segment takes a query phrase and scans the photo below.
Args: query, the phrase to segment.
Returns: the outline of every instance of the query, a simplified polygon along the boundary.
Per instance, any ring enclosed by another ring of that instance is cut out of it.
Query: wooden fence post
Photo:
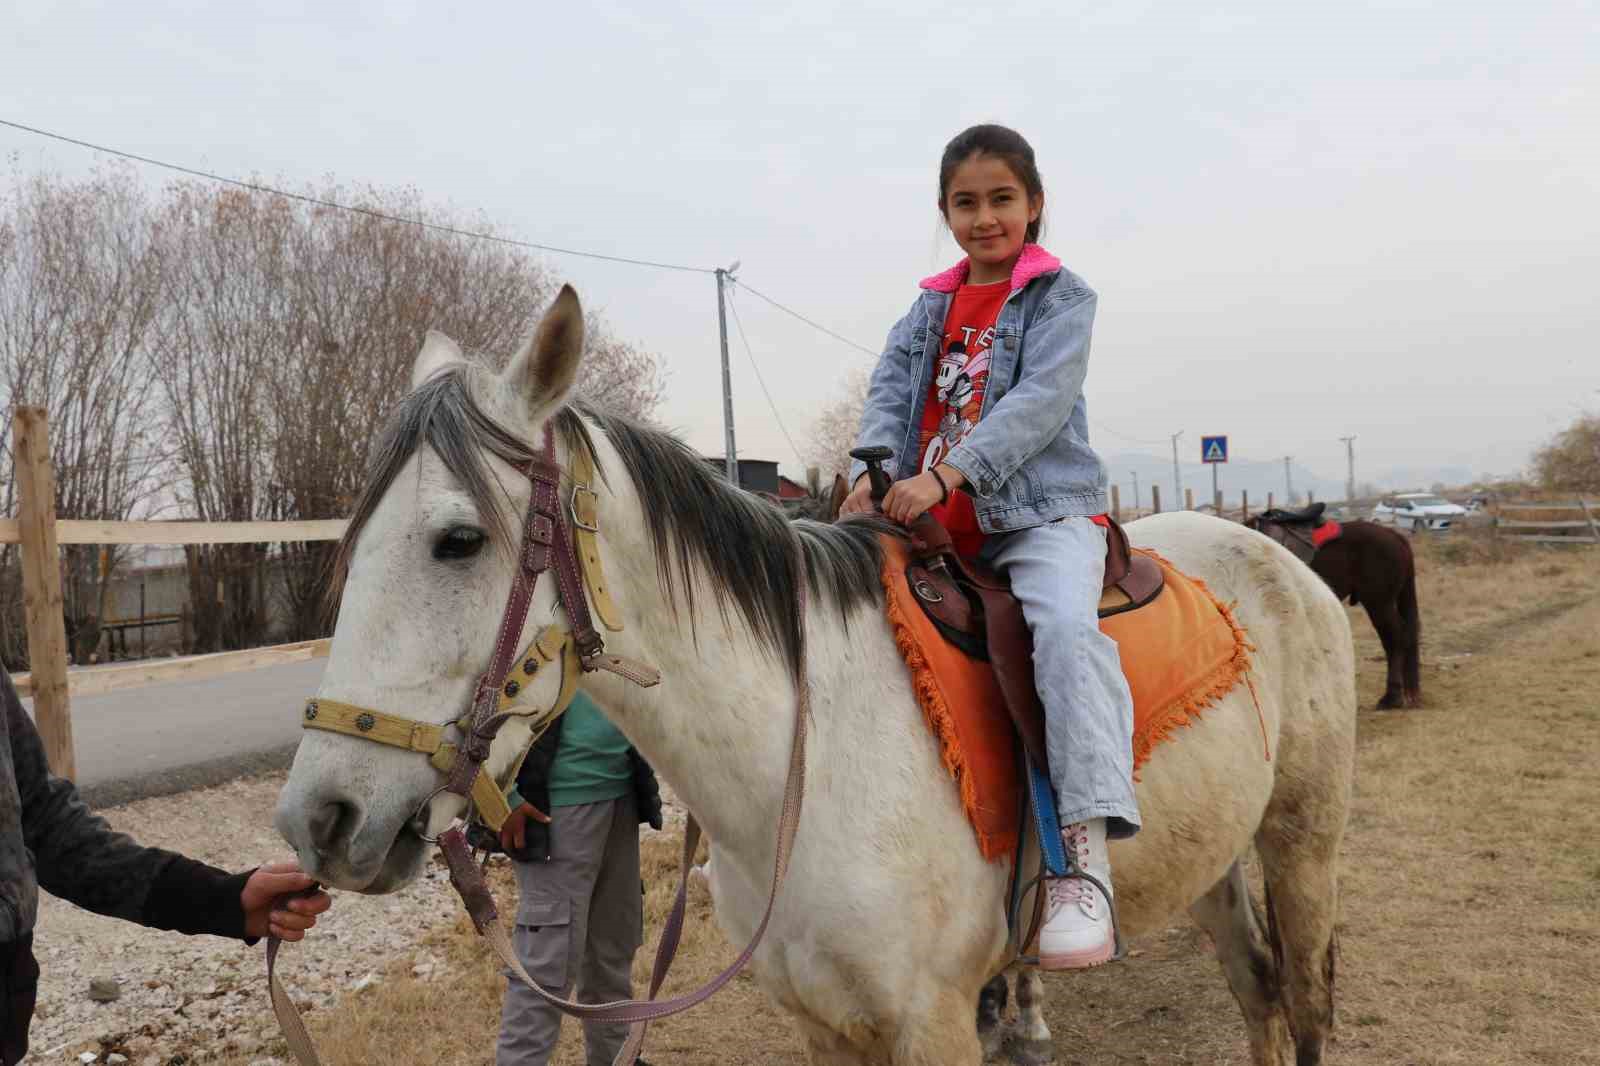
[[[1241,522],[1248,523],[1250,517],[1248,495],[1248,491],[1242,491],[1241,514]]]
[[[1184,488],[1185,499],[1184,510],[1194,510],[1193,493],[1192,488]]]
[[[1267,500],[1266,509],[1270,511],[1273,509],[1274,503],[1274,492],[1269,491],[1267,495]]]
[[[1589,525],[1592,539],[1595,543],[1600,544],[1600,526],[1597,522],[1595,516],[1581,495],[1578,498],[1578,505]]]
[[[1152,485],[1153,513],[1161,513],[1160,494],[1160,490],[1159,485]]]
[[[1120,492],[1117,484],[1110,487],[1111,495],[1111,516],[1114,521],[1121,522]]]
[[[76,774],[67,679],[67,655],[60,562],[55,525],[54,481],[45,408],[17,407],[14,422],[14,454],[28,647],[33,683],[34,715],[52,774],[70,779]]]
[[[1223,512],[1223,494],[1221,490],[1217,490],[1214,494],[1214,498],[1213,502],[1214,508],[1214,512],[1218,518],[1224,517]]]

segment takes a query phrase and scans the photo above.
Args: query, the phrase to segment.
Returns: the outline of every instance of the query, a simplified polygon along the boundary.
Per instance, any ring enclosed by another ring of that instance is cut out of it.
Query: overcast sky
[[[1185,430],[1185,460],[1202,433],[1229,433],[1236,456],[1285,456],[1330,478],[1343,476],[1343,435],[1357,434],[1358,478],[1402,466],[1458,465],[1489,474],[1517,470],[1534,446],[1600,400],[1595,284],[1600,275],[1600,18],[1593,3],[1442,2],[1009,4],[991,16],[972,3],[639,4],[593,10],[566,4],[275,3],[253,17],[236,4],[12,2],[0,48],[0,117],[229,174],[416,185],[434,200],[489,214],[508,234],[561,246],[712,267],[739,260],[744,281],[874,349],[914,297],[917,280],[959,257],[935,214],[936,164],[944,142],[966,124],[995,120],[1018,127],[1036,146],[1048,193],[1046,244],[1101,293],[1087,393],[1096,445],[1104,452],[1166,451],[1168,434]],[[722,451],[715,290],[711,277],[551,256],[549,262],[627,337],[662,353],[671,375],[663,417],[706,452]],[[739,293],[736,304],[783,424],[800,444],[845,371],[871,360]],[[799,466],[733,332],[739,453]],[[84,170],[93,154],[0,127],[0,154],[17,153],[24,169]]]

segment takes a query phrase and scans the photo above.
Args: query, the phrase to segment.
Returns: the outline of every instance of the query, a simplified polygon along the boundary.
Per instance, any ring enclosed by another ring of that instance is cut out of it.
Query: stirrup
[[[1110,962],[1122,961],[1128,954],[1120,923],[1120,913],[1114,898],[1102,881],[1078,867],[1075,852],[1069,852],[1063,843],[1054,790],[1047,774],[1023,756],[1027,779],[1027,801],[1033,812],[1040,851],[1040,870],[1031,880],[1023,882],[1020,875],[1023,846],[1020,838],[1017,849],[1017,867],[1014,873],[1014,889],[1008,924],[1013,932],[1022,927],[1021,903],[1030,890],[1039,893],[1048,892],[1049,882],[1059,880],[1085,880],[1099,891],[1109,907],[1113,924],[1114,950]],[[1037,939],[1043,924],[1042,917],[1019,947],[1019,951]],[[1037,955],[1019,954],[1016,961],[1036,968],[1040,961]],[[1043,915],[1041,904],[1036,909],[1036,915]]]

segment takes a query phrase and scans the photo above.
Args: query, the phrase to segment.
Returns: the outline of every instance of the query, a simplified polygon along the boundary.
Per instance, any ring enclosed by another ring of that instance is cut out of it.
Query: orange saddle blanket
[[[951,773],[984,857],[993,861],[1012,854],[1017,846],[1022,783],[1017,739],[990,665],[967,656],[941,635],[919,605],[906,580],[907,548],[898,539],[886,537],[882,580],[886,593],[886,611],[926,720],[940,746],[944,767]],[[1202,582],[1181,573],[1153,552],[1136,549],[1155,558],[1165,572],[1165,588],[1155,600],[1143,608],[1101,619],[1101,630],[1116,641],[1134,702],[1133,750],[1135,773],[1147,761],[1154,747],[1234,688],[1248,669],[1250,644],[1242,628]]]

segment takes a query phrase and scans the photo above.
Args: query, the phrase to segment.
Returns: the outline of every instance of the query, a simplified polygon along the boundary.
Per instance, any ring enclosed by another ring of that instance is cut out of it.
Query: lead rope
[[[694,993],[665,1000],[655,999],[664,983],[679,945],[686,912],[688,881],[702,831],[691,813],[686,821],[679,887],[659,942],[647,999],[584,1005],[550,993],[531,978],[517,957],[480,867],[473,860],[460,823],[441,834],[438,842],[452,880],[476,929],[503,963],[529,989],[565,1014],[587,1021],[630,1024],[630,1034],[612,1066],[635,1066],[650,1021],[683,1012],[707,1000],[736,976],[753,956],[763,938],[788,869],[804,801],[808,724],[811,712],[805,633],[806,601],[804,557],[797,558],[797,591],[795,615],[798,637],[796,714],[788,769],[778,829],[773,879],[765,912],[749,944],[732,964]],[[281,940],[268,936],[267,963],[270,997],[286,1044],[302,1066],[322,1066],[314,1044],[294,1004],[275,975],[275,963]]]
[[[806,763],[805,752],[810,710],[810,694],[804,634],[805,601],[803,561],[795,611],[800,639],[795,726],[778,830],[773,879],[765,911],[750,941],[733,963],[695,992],[665,1000],[655,998],[666,978],[678,948],[686,912],[688,879],[702,831],[692,815],[687,818],[678,891],[658,945],[647,999],[594,1004],[577,1003],[550,993],[530,977],[516,955],[479,868],[473,861],[459,826],[450,830],[439,839],[450,873],[474,923],[502,963],[531,991],[568,1015],[587,1021],[630,1024],[630,1034],[612,1066],[635,1066],[650,1021],[683,1012],[709,999],[745,967],[762,941],[787,871],[803,807]]]

